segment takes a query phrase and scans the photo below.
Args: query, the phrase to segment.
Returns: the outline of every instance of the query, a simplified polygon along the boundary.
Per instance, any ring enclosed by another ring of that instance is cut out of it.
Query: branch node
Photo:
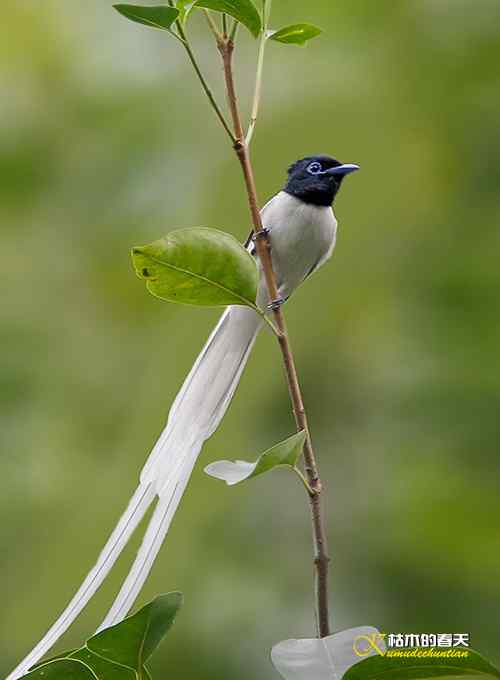
[[[310,480],[311,487],[316,495],[320,495],[323,489],[321,480],[317,477],[314,477],[314,478]]]
[[[314,563],[316,567],[326,566],[327,565],[331,562],[331,558],[326,554],[322,554],[317,556],[314,558]]]

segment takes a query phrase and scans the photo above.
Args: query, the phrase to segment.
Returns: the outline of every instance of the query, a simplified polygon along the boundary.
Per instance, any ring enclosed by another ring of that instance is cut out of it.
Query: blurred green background
[[[325,34],[305,49],[274,44],[269,47],[263,107],[253,152],[261,202],[281,188],[288,163],[308,153],[330,153],[363,169],[345,183],[335,206],[341,229],[333,261],[296,293],[286,310],[325,483],[332,565],[332,604],[334,629],[370,623],[385,631],[469,632],[473,646],[500,662],[500,495],[498,491],[500,420],[499,228],[500,208],[500,3],[496,0],[275,1],[274,25],[305,20],[324,26]],[[174,226],[213,225],[244,238],[250,225],[238,167],[177,43],[166,34],[133,25],[117,15],[107,0],[25,2],[3,0],[0,33],[0,210],[2,260],[1,453],[0,675],[7,672],[37,641],[87,573],[136,484],[138,472],[163,425],[169,405],[220,312],[164,304],[150,297],[131,269],[129,247],[156,239]],[[276,346],[263,332],[223,426],[207,445],[168,539],[140,601],[167,590],[184,590],[187,604],[152,667],[157,676],[199,680],[276,677],[267,655],[278,640],[313,634],[309,516],[303,491],[292,475],[276,474],[231,490],[202,474],[203,465],[217,458],[251,457],[294,429]],[[60,645],[73,647],[98,624],[118,587],[137,546],[137,539],[103,588]],[[220,94],[220,65],[200,16],[190,28],[206,71]],[[237,61],[241,98],[248,110],[256,45],[242,30]]]

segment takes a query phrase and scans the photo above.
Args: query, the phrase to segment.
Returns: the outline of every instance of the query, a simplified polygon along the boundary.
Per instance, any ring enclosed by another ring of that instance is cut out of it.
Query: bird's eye
[[[307,170],[310,174],[314,175],[319,174],[322,172],[322,166],[319,162],[315,161],[314,161],[308,165]]]

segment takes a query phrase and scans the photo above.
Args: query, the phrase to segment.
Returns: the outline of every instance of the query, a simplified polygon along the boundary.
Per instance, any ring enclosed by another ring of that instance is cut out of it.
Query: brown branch
[[[321,497],[322,486],[312,443],[295,363],[283,313],[281,307],[277,306],[273,311],[287,379],[287,383],[294,414],[297,430],[306,432],[306,439],[303,453],[307,478],[311,491],[309,495],[314,541],[314,561],[316,576],[316,601],[318,632],[320,638],[330,635],[328,591],[328,575],[329,561],[326,534],[322,518]],[[233,74],[232,59],[235,44],[230,39],[217,42],[223,61],[227,95],[236,139],[234,148],[243,172],[253,226],[256,248],[263,270],[271,302],[280,298],[272,262],[270,243],[267,232],[263,229],[252,165],[242,126]]]

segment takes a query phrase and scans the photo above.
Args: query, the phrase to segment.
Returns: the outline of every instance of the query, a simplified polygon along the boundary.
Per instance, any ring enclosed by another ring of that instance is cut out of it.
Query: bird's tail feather
[[[23,661],[11,673],[6,680],[15,680],[23,675],[44,656],[69,627],[96,592],[110,571],[151,504],[155,497],[155,492],[151,484],[147,485],[140,484],[132,497],[126,510],[122,516],[101,553],[96,563],[67,607],[43,638]]]
[[[236,389],[257,335],[262,325],[262,319],[250,308],[233,306],[226,309],[186,378],[170,410],[166,426],[153,449],[141,473],[142,483],[154,482],[160,495],[162,484],[183,451],[201,447],[217,428],[227,409]]]
[[[146,580],[160,548],[164,540],[188,482],[200,451],[205,441],[217,428],[225,413],[233,396],[262,323],[261,319],[250,309],[239,307],[230,307],[226,311],[205,345],[172,405],[167,424],[142,472],[141,479],[143,483],[154,483],[159,497],[158,505],[152,517],[136,559],[117,597],[99,630],[118,623],[126,616]]]
[[[140,484],[94,567],[66,609],[44,637],[6,680],[16,680],[28,671],[59,639],[86,605],[102,583],[156,496],[160,499],[150,522],[134,564],[115,601],[99,630],[119,622],[126,616],[148,575],[169,528],[203,444],[217,428],[225,413],[233,396],[262,322],[260,318],[253,310],[243,307],[229,307],[224,313],[188,375],[171,408],[166,426],[143,469]]]
[[[114,603],[97,632],[114,625],[121,621],[128,613],[147,578],[168,531],[171,523],[191,474],[196,457],[185,465],[176,483],[170,487],[170,493],[164,493],[157,506],[148,526],[140,549],[133,565]]]

